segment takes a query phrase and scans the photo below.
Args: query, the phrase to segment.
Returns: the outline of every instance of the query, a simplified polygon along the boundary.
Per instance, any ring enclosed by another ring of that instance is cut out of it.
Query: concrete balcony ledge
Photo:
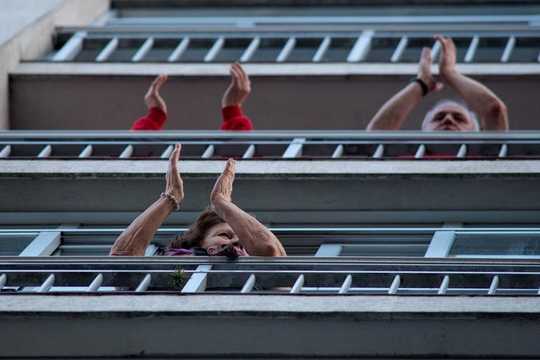
[[[247,211],[305,212],[378,211],[532,211],[540,210],[540,161],[294,161],[238,161],[234,193],[235,202]],[[5,160],[0,162],[0,192],[2,196],[0,212],[139,212],[156,199],[163,190],[167,161],[93,161],[68,161],[46,160],[33,161]],[[224,167],[224,161],[181,161],[179,168],[183,175],[186,196],[182,204],[182,212],[199,211],[207,205],[209,195],[215,180]]]
[[[4,331],[2,335],[2,355],[7,356],[43,357],[78,356],[116,357],[143,356],[155,358],[175,356],[206,358],[289,358],[302,355],[302,358],[379,358],[410,357],[433,358],[473,357],[492,358],[531,358],[540,354],[540,344],[537,337],[540,326],[540,300],[536,298],[494,297],[486,298],[464,297],[438,298],[434,297],[372,296],[361,297],[355,296],[239,296],[222,295],[158,296],[9,296],[1,296],[0,311]],[[28,338],[32,338],[32,346],[24,346]],[[57,345],[61,338],[62,346]]]
[[[132,76],[149,76],[161,73],[166,73],[170,76],[193,77],[191,76],[203,77],[214,76],[229,77],[229,64],[210,64],[126,63],[110,63],[28,62],[19,64],[11,73],[12,76],[42,76],[49,75],[53,76],[68,75],[74,76],[95,75]],[[418,64],[368,63],[331,63],[327,64],[321,63],[293,63],[291,64],[247,64],[243,65],[246,71],[252,76],[270,77],[311,76],[319,77],[325,76],[378,75],[411,76],[417,73]],[[540,64],[532,63],[483,63],[479,64],[458,64],[458,70],[467,75],[481,75],[503,77],[525,75],[540,75]],[[435,75],[438,71],[438,66],[434,65],[432,70]]]
[[[284,160],[238,160],[236,170],[237,178],[278,178],[345,177],[394,177],[415,175],[428,177],[437,176],[487,176],[492,177],[515,176],[522,178],[531,177],[537,178],[540,174],[540,160],[464,161],[384,161],[330,160],[322,161]],[[25,177],[46,177],[69,178],[87,177],[100,178],[122,177],[129,178],[163,178],[168,166],[168,160],[155,161],[121,160],[0,160],[0,178]],[[224,167],[225,161],[197,161],[187,160],[180,162],[179,168],[183,176],[196,178],[214,177],[220,174]]]
[[[227,313],[241,314],[285,316],[296,314],[350,314],[348,316],[372,314],[398,314],[414,316],[437,314],[441,315],[448,314],[494,314],[519,314],[528,315],[532,318],[538,318],[540,327],[540,298],[527,296],[523,297],[499,296],[447,296],[443,297],[429,296],[391,296],[369,295],[360,296],[348,295],[333,296],[329,295],[251,295],[182,294],[156,295],[149,294],[141,295],[61,295],[57,293],[46,295],[12,295],[4,294],[0,295],[0,314],[22,314],[26,312],[45,315],[107,312],[129,317],[138,314],[206,314],[216,316]]]

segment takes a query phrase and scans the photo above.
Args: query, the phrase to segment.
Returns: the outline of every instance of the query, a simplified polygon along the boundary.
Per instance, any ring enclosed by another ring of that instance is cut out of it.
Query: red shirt
[[[242,111],[241,106],[228,106],[222,109],[222,123],[220,127],[221,130],[244,131],[254,130],[252,122]],[[162,130],[163,127],[167,119],[167,114],[157,107],[152,107],[146,115],[136,120],[132,125],[131,130],[139,131],[140,130]]]

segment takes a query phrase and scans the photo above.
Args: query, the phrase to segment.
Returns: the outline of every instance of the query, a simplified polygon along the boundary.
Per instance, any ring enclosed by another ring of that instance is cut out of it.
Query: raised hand
[[[443,88],[443,84],[434,80],[433,76],[431,72],[432,60],[431,49],[424,47],[422,50],[419,65],[418,72],[417,76],[427,85],[429,92],[438,91]]]
[[[168,76],[163,74],[158,76],[157,76],[150,86],[144,98],[145,103],[148,109],[153,107],[157,107],[161,109],[165,113],[167,113],[167,107],[165,102],[159,93],[160,89],[167,80]]]
[[[170,156],[168,170],[166,176],[166,185],[165,194],[169,194],[172,195],[178,204],[182,201],[184,197],[183,182],[180,176],[177,166],[180,154],[181,148],[181,144],[176,144],[174,149]]]
[[[210,196],[210,201],[212,206],[214,207],[221,202],[232,202],[232,197],[233,185],[235,177],[235,171],[236,163],[234,159],[231,158],[227,160],[224,170],[221,175],[217,179]]]
[[[435,35],[434,38],[441,43],[441,54],[439,63],[439,67],[440,75],[445,79],[452,75],[456,70],[456,49],[455,45],[453,41],[450,37],[439,35]]]
[[[249,77],[240,64],[234,62],[230,68],[231,82],[229,86],[226,90],[223,96],[222,101],[222,107],[233,106],[233,105],[240,106],[246,99],[249,95],[251,91],[251,86]]]

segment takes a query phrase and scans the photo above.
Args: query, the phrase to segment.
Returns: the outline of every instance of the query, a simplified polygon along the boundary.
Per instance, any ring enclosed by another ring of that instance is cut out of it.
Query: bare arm
[[[366,130],[370,131],[377,130],[396,130],[400,129],[402,125],[409,115],[421,101],[423,96],[421,86],[415,82],[409,84],[385,103],[368,124]],[[432,65],[431,50],[428,48],[423,48],[419,65],[418,76],[428,87],[429,91],[437,91],[442,89],[442,84],[435,82],[431,73],[431,63]]]
[[[231,106],[242,106],[242,105],[249,95],[251,91],[251,83],[249,77],[245,71],[239,63],[233,63],[230,68],[231,80],[230,84],[223,95],[221,104],[223,108]]]
[[[211,194],[211,204],[218,215],[229,224],[238,237],[241,243],[251,255],[262,256],[286,256],[286,252],[277,237],[254,217],[245,212],[233,203],[231,198],[235,172],[235,160],[229,159],[226,164],[225,169],[216,182]]]
[[[422,91],[419,85],[415,83],[411,83],[396,94],[383,105],[368,124],[366,130],[370,131],[377,130],[399,130],[411,111],[418,105],[422,98]]]
[[[159,92],[161,88],[167,80],[168,76],[164,74],[160,75],[153,81],[144,97],[145,104],[148,110],[154,107],[156,107],[163,111],[167,115],[167,108],[166,104],[164,100],[161,96]]]
[[[175,208],[175,203],[179,204],[182,200],[184,195],[183,190],[183,184],[177,169],[177,163],[180,152],[180,145],[177,144],[169,159],[169,168],[166,177],[166,189],[164,193],[175,199],[174,201],[166,197],[161,197],[156,201],[134,220],[115,241],[109,255],[132,256],[143,256],[146,248],[153,238],[157,230]]]
[[[509,130],[507,109],[503,101],[496,96],[492,91],[482,84],[458,72],[456,68],[456,50],[454,42],[451,38],[438,35],[434,37],[441,43],[442,50],[440,64],[440,73],[444,81],[461,96],[470,108],[479,116],[482,123],[482,128],[486,130]]]

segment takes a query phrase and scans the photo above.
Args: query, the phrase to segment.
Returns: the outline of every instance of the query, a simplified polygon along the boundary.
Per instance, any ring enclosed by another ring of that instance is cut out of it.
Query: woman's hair
[[[206,208],[199,216],[189,229],[170,242],[168,246],[170,248],[181,248],[190,249],[196,247],[202,247],[202,241],[211,227],[226,222],[216,214],[217,213],[209,208]]]

